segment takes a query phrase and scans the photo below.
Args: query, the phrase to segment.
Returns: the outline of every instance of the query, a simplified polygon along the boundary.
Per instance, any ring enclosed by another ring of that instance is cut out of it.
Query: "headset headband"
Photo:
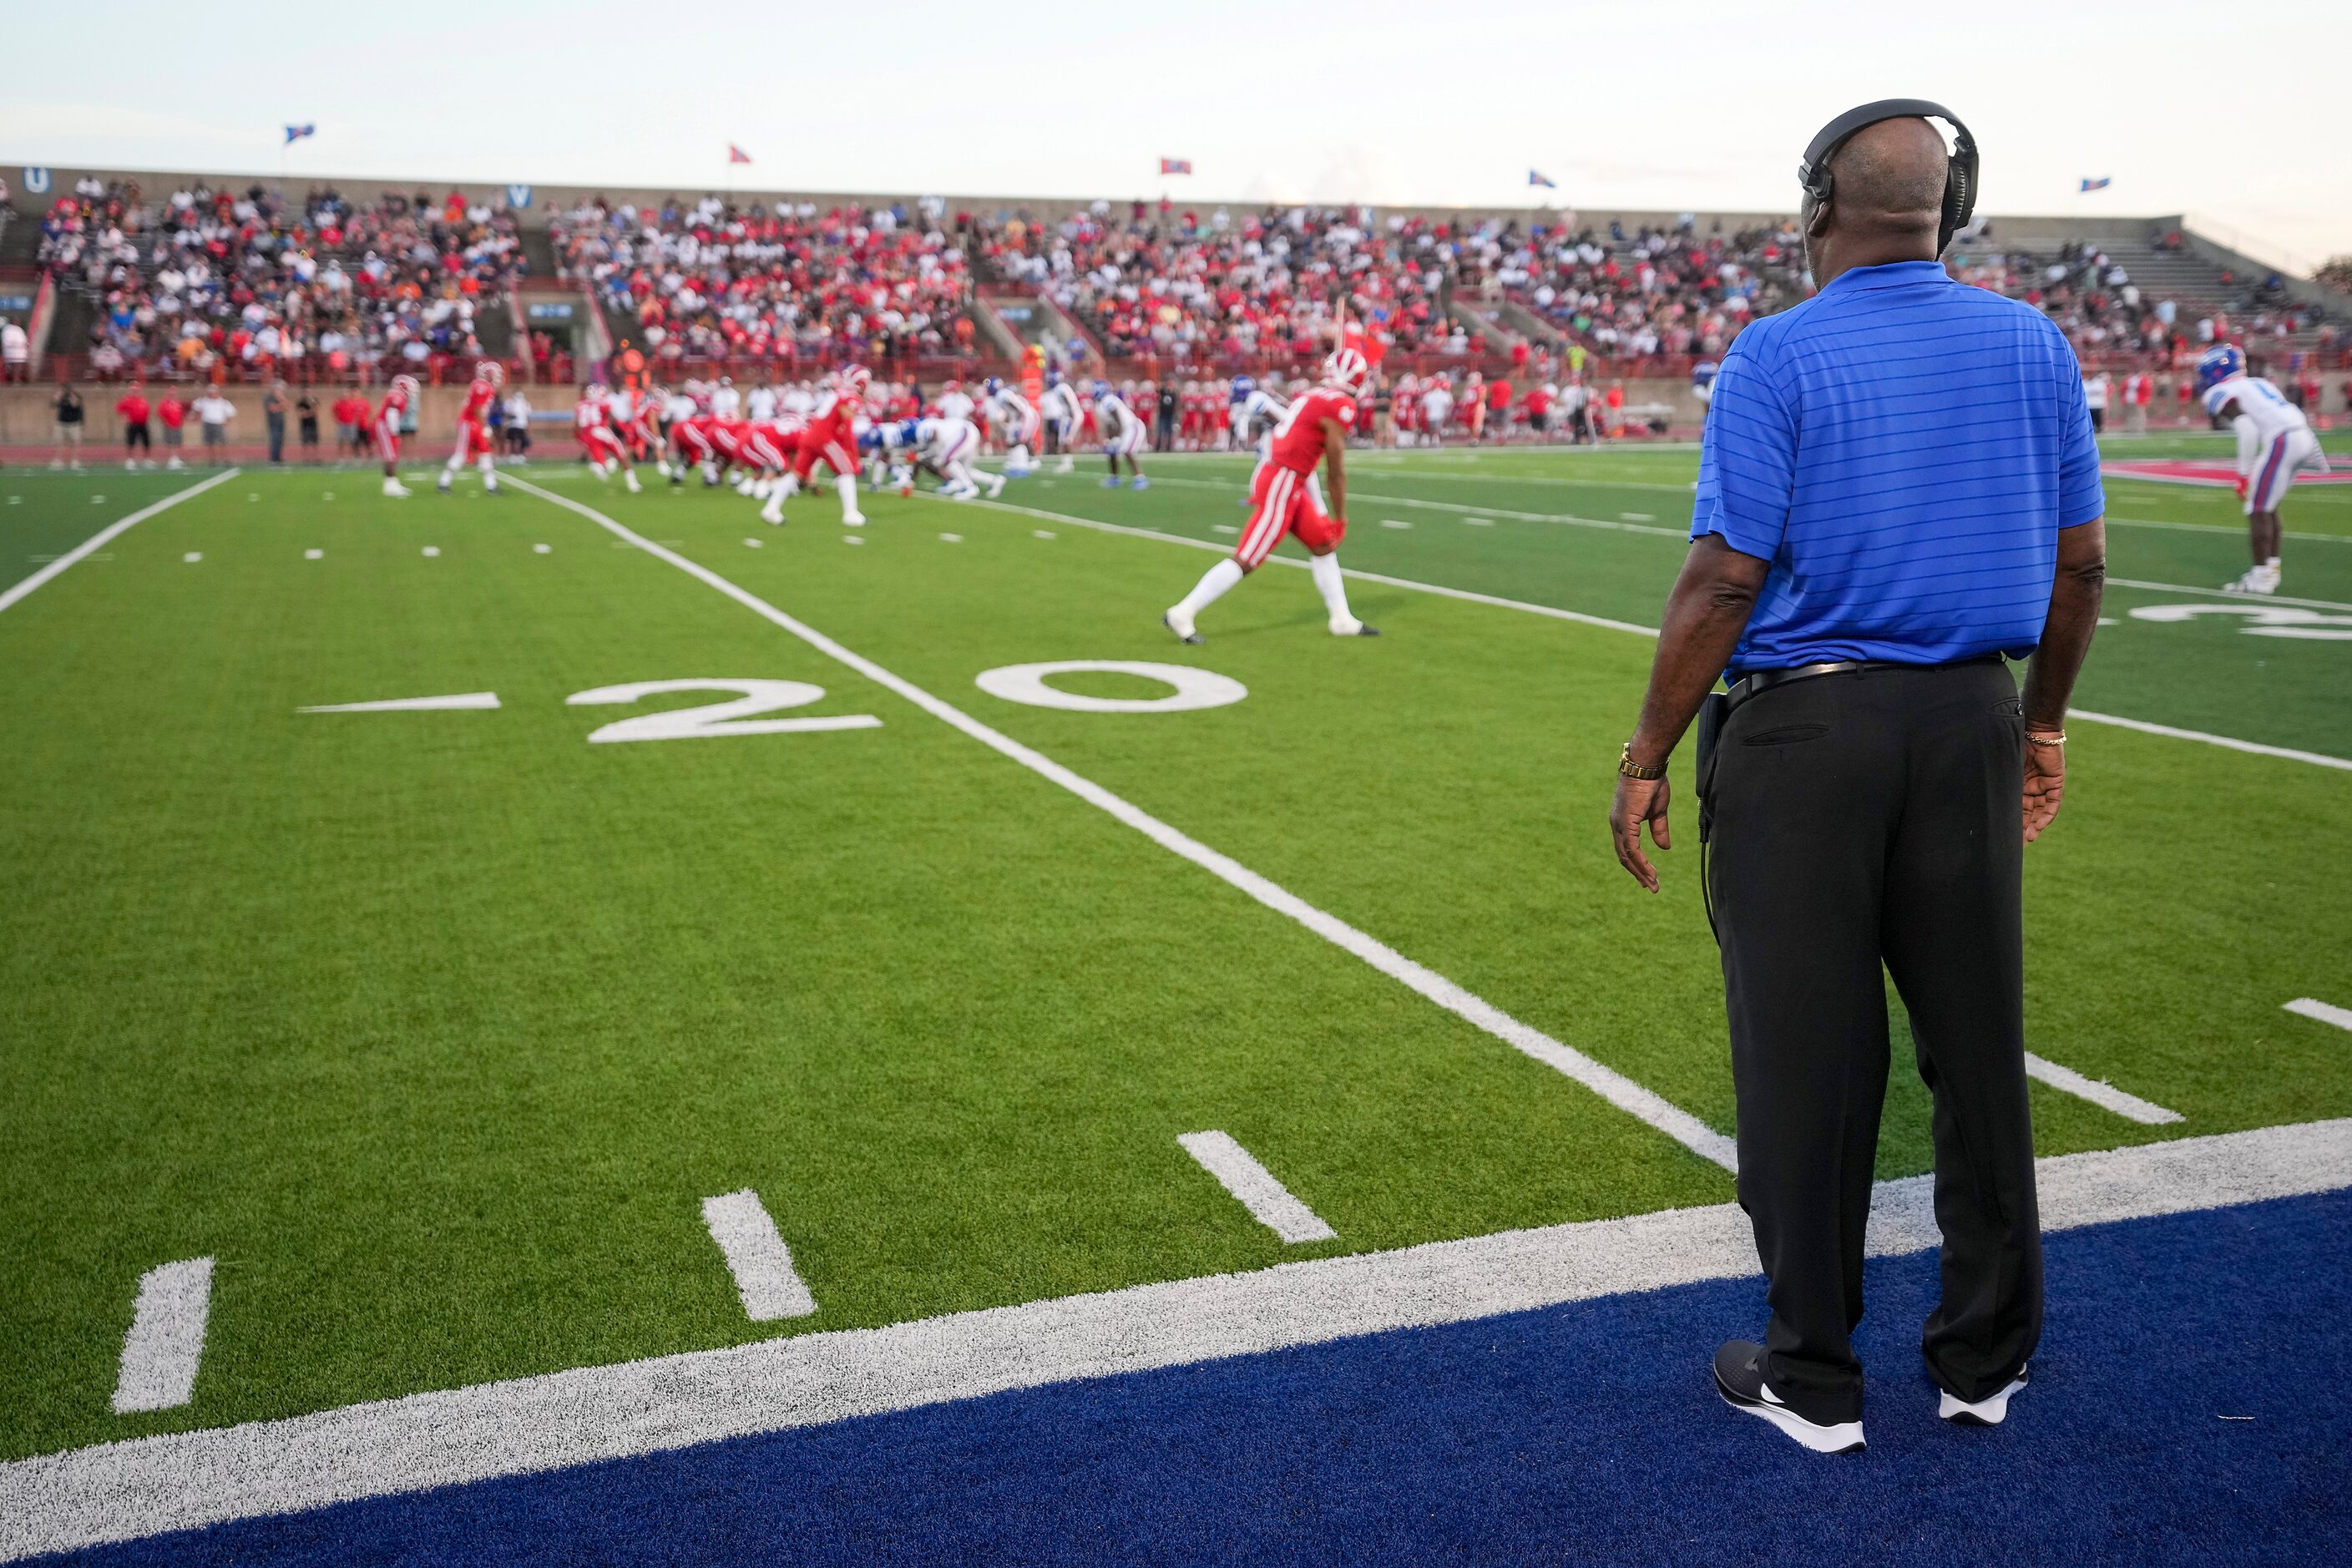
[[[1955,129],[1955,144],[1948,158],[1948,176],[1939,221],[1937,254],[1948,246],[1954,234],[1970,221],[1977,198],[1979,153],[1970,131],[1952,111],[1935,101],[1916,99],[1887,99],[1859,106],[1836,117],[1818,133],[1807,148],[1799,169],[1801,185],[1817,203],[1829,201],[1835,186],[1828,163],[1835,153],[1851,137],[1869,125],[1896,118],[1932,118],[1943,120]]]

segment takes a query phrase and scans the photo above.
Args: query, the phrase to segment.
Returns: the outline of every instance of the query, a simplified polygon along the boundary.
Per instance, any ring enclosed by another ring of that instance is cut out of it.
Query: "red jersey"
[[[173,395],[167,394],[158,406],[157,414],[162,424],[168,429],[180,429],[184,425],[186,415],[186,405]]]
[[[609,418],[608,406],[604,399],[583,397],[575,406],[575,427],[580,430],[599,429],[605,427]]]
[[[136,390],[126,394],[116,405],[116,413],[127,425],[139,425],[146,423],[150,416],[150,405],[147,399]]]
[[[805,449],[821,450],[830,445],[847,450],[856,450],[855,418],[861,406],[859,403],[833,394],[821,401],[800,433],[799,442]]]
[[[1338,420],[1345,432],[1356,429],[1360,413],[1355,400],[1340,388],[1321,384],[1297,398],[1271,437],[1270,461],[1302,476],[1311,474],[1325,455],[1325,419]]]
[[[478,424],[483,421],[490,405],[496,399],[497,390],[489,381],[478,378],[471,383],[458,417],[459,424]]]
[[[408,407],[408,400],[405,391],[397,386],[389,391],[383,399],[377,415],[377,423],[381,426],[389,421],[396,425]]]

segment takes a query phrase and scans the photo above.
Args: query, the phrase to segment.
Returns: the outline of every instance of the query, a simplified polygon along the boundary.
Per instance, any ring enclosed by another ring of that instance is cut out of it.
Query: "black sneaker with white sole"
[[[1714,1376],[1721,1397],[1735,1408],[1767,1420],[1801,1445],[1818,1453],[1839,1454],[1862,1452],[1865,1446],[1861,1421],[1824,1425],[1810,1421],[1788,1407],[1773,1392],[1764,1379],[1765,1347],[1751,1342],[1731,1341],[1720,1347],[1714,1359]]]
[[[2021,1366],[2015,1377],[1998,1392],[1976,1402],[1964,1401],[1949,1392],[1939,1390],[1938,1417],[1958,1426],[1992,1426],[2000,1425],[2005,1419],[2010,1398],[2029,1385],[2029,1369]]]

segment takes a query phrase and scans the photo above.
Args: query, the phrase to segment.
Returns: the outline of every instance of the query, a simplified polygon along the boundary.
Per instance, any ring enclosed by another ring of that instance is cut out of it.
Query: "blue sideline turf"
[[[2340,1556],[2352,1531],[2346,1456],[2352,1453],[2351,1194],[2069,1232],[2051,1240],[2049,1325],[2032,1388],[2004,1429],[1969,1432],[1938,1424],[1915,1348],[1934,1272],[1927,1255],[1874,1262],[1863,1350],[1873,1373],[1865,1457],[1817,1458],[1715,1399],[1706,1363],[1717,1339],[1761,1328],[1759,1283],[1719,1283],[944,1406],[633,1460],[260,1521],[80,1554],[87,1563],[748,1563],[1563,1562],[2307,1563]]]

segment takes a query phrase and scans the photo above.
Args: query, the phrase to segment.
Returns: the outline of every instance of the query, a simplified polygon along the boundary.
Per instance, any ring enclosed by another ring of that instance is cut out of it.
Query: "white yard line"
[[[1293,1245],[1335,1239],[1337,1233],[1230,1135],[1214,1130],[1180,1135],[1177,1141],[1196,1162],[1213,1177],[1262,1224],[1275,1232],[1284,1243]]]
[[[705,1199],[701,1206],[705,1224],[726,1260],[748,1317],[756,1323],[814,1315],[818,1310],[815,1300],[796,1270],[788,1247],[755,1190],[745,1189]]]
[[[875,1329],[835,1331],[426,1394],[240,1426],[151,1436],[0,1465],[0,1557],[16,1558],[259,1516],[627,1458],[1017,1390],[1289,1349],[1382,1331],[1456,1323],[1609,1296],[1756,1275],[1752,1227],[1734,1204],[1517,1231],[963,1313]],[[2328,1192],[2352,1186],[2352,1120],[2166,1142],[2037,1162],[2040,1217],[2047,1232]],[[1916,1253],[1937,1246],[1930,1177],[1882,1184],[1875,1189],[1867,1247],[1874,1257]]]
[[[1349,568],[1345,576],[1391,586],[1623,632],[1656,637],[1656,627]],[[2352,770],[2352,760],[2076,709],[2068,717],[2336,769]],[[1104,532],[1153,540],[1222,553],[1230,552],[1219,542],[998,501],[975,500],[955,504],[977,506],[1055,521]],[[1307,563],[1277,554],[1268,560],[1304,570]],[[1622,529],[1624,524],[1600,524]],[[1476,509],[1448,508],[1467,512]]]
[[[488,710],[500,709],[500,702],[495,692],[485,691],[452,695],[372,700],[349,703],[305,706],[297,710],[305,713],[333,713],[440,710]]]
[[[132,1320],[121,1353],[111,1408],[120,1415],[176,1408],[191,1402],[206,1336],[214,1259],[204,1258],[164,1264],[147,1272],[141,1280]]]
[[[1655,628],[1579,612],[1350,568],[1342,569],[1348,578],[1616,631],[1655,637]],[[1140,538],[1225,554],[1231,553],[1232,546],[1223,543],[1001,501],[977,500],[941,503],[987,509],[1061,522],[1101,532]],[[1279,554],[1267,557],[1270,563],[1307,571],[1307,562]]]
[[[137,524],[188,499],[236,477],[240,470],[230,468],[121,518],[70,551],[46,564],[31,575],[0,592],[0,612],[4,612],[44,584],[99,550]]]
[[[2196,731],[2073,708],[2066,717],[2169,738],[2196,742],[2254,754],[2282,758],[2333,769],[2352,771],[2352,760],[2290,748],[2280,747]]]
[[[2024,1056],[2027,1075],[2052,1088],[2072,1094],[2125,1119],[2147,1126],[2180,1123],[2186,1120],[2184,1115],[2126,1092],[2103,1080],[2093,1079],[2071,1068],[2042,1058],[2029,1051]]]
[[[2235,594],[2219,586],[2204,587],[2107,576],[2105,580],[2108,584],[2211,599],[2221,602],[2247,604],[2251,605],[2278,605],[2348,612],[2352,612],[2352,604],[2274,595],[2260,595]]]
[[[2352,1010],[2310,998],[2298,998],[2283,1005],[2284,1010],[2344,1030],[2352,1031]]]
[[[1465,505],[1382,494],[1350,487],[1349,494],[1350,500],[1366,500],[1487,519],[1501,518],[1664,537],[1687,542],[1689,530],[1566,514],[1528,512],[1498,508]],[[1233,490],[1242,488],[1208,480],[1165,479],[1158,483],[1191,488]]]
[[[1728,1171],[1737,1168],[1734,1140],[1633,1080],[1505,1013],[1465,989],[1090,781],[835,641],[699,563],[669,551],[583,504],[517,479],[517,486],[583,516],[730,598],[827,656],[1087,802],[1479,1028],[1590,1089],[1605,1100]]]

